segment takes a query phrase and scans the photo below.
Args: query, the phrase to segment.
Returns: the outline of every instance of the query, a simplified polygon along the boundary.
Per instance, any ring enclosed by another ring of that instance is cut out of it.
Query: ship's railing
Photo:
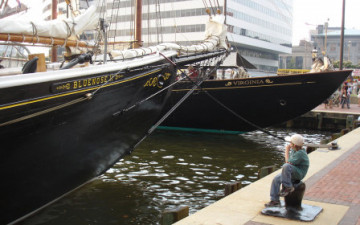
[[[310,72],[310,70],[304,69],[278,69],[277,71],[277,75],[285,75],[298,74],[302,74]]]

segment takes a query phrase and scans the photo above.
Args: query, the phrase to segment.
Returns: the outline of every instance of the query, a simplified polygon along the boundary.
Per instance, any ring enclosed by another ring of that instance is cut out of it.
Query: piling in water
[[[170,225],[188,216],[189,214],[189,206],[180,206],[180,207],[173,209],[169,209],[164,211],[160,222],[161,225]]]

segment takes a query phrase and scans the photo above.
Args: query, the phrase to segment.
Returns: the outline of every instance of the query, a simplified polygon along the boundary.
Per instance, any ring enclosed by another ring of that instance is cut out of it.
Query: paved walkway
[[[337,160],[306,181],[308,188],[305,195],[305,199],[315,201],[350,206],[349,210],[339,224],[355,224],[360,225],[360,153],[360,144],[356,144],[352,149]]]
[[[314,111],[331,112],[336,113],[340,113],[355,114],[359,114],[360,116],[360,106],[357,104],[350,104],[350,109],[347,109],[346,106],[344,108],[338,107],[332,107],[331,110],[328,106],[326,109],[324,104],[322,104],[311,110]]]
[[[271,224],[278,225],[306,224],[333,225],[360,225],[360,128],[359,128],[338,139],[338,143],[341,149],[332,151],[325,149],[318,149],[309,155],[310,163],[310,167],[307,175],[304,179],[307,187],[304,198],[303,204],[318,206],[322,207],[323,211],[311,222],[303,222],[263,215],[259,212],[264,208],[264,203],[269,202],[269,192],[272,179],[279,171],[273,173],[222,199],[215,203],[176,223],[176,225],[238,225],[242,224],[249,225],[267,225]]]

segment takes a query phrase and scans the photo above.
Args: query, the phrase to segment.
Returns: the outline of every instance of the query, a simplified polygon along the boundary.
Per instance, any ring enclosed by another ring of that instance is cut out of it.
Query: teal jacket
[[[309,159],[307,154],[305,150],[303,149],[296,151],[295,151],[291,149],[289,153],[289,156],[288,163],[294,166],[293,168],[292,179],[295,180],[302,180],[305,176],[307,173],[309,166]]]

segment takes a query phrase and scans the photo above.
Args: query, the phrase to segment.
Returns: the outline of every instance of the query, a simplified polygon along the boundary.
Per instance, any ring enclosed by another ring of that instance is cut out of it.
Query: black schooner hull
[[[350,69],[349,71],[336,71],[283,76],[259,77],[228,80],[210,80],[202,82],[201,89],[199,88],[161,124],[161,128],[166,129],[176,129],[211,132],[245,132],[257,129],[253,124],[262,128],[278,124],[297,117],[311,110],[320,104],[332,94],[351,73]],[[165,109],[165,112],[180,99],[193,84],[188,81],[175,86]],[[208,93],[229,109],[226,109],[206,94]],[[235,114],[228,111],[230,108]]]
[[[0,89],[0,137],[1,147],[0,168],[2,172],[2,177],[0,209],[1,213],[0,224],[7,224],[43,206],[104,172],[119,159],[133,150],[134,146],[145,137],[149,129],[159,118],[160,113],[168,96],[168,90],[155,94],[173,82],[173,70],[163,66],[158,66],[151,69],[138,69],[133,71],[117,72],[100,72],[92,71],[90,75],[75,77],[59,80],[55,80],[5,87]],[[13,79],[19,76],[23,79],[32,78],[36,79],[35,75],[25,75],[15,75]],[[155,95],[146,101],[138,103],[151,95]]]
[[[125,155],[131,153],[137,145],[149,135],[163,118],[162,114],[164,106],[169,97],[175,81],[175,74],[178,67],[212,58],[222,58],[227,50],[220,50],[184,56],[177,56],[179,52],[171,51],[134,58],[124,61],[86,67],[37,73],[0,76],[0,168],[2,172],[2,182],[0,196],[0,224],[14,224],[103,173]]]

